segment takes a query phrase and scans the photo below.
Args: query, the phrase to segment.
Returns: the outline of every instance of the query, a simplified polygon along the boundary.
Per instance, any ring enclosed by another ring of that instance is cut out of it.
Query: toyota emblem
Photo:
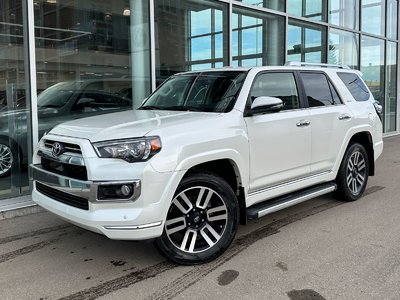
[[[60,142],[55,142],[52,147],[52,152],[53,156],[57,157],[58,156],[63,153],[63,148],[62,144],[58,143]]]

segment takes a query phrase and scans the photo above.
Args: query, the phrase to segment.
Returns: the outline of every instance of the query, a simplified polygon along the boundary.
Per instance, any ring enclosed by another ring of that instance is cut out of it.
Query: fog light
[[[134,192],[134,188],[133,184],[102,184],[104,185],[99,185],[97,193],[97,200],[100,201],[125,200],[127,200],[132,197]]]
[[[132,188],[130,186],[126,185],[122,185],[120,189],[121,194],[126,197],[130,195],[132,191]]]

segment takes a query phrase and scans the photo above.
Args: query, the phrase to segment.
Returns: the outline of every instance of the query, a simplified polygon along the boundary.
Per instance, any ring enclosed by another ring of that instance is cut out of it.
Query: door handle
[[[343,114],[339,115],[338,119],[341,120],[346,120],[351,119],[351,116],[347,114]]]
[[[300,121],[295,125],[298,127],[306,127],[310,125],[311,124],[310,121],[306,120],[302,120]]]

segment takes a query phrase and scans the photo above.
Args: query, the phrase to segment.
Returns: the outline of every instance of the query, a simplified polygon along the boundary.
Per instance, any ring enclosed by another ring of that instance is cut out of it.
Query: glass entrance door
[[[29,153],[28,135],[29,102],[26,96],[26,75],[24,67],[23,11],[22,6],[22,1],[16,0],[0,0],[0,199],[17,196],[25,192],[29,192],[29,179],[27,169]]]

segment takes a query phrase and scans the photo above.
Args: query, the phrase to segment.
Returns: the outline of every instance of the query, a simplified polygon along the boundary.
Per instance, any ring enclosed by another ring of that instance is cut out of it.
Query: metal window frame
[[[396,133],[399,133],[400,131],[400,109],[399,111],[400,105],[400,87],[399,83],[400,65],[399,63],[400,59],[400,53],[399,44],[397,41],[397,101],[396,112],[397,116],[396,121]],[[398,2],[397,9],[397,39],[399,39],[400,29],[400,24],[399,20],[400,14],[400,6]]]
[[[23,17],[26,18],[27,26],[26,30],[24,30],[25,40],[27,43],[27,49],[28,57],[26,57],[27,61],[27,65],[28,69],[25,71],[29,76],[28,86],[30,98],[31,116],[31,124],[27,124],[31,126],[32,140],[33,148],[35,148],[38,143],[38,126],[37,103],[37,91],[36,68],[35,36],[34,17],[34,5],[33,1],[27,0],[23,0],[25,2],[23,6],[26,7],[26,11]]]

